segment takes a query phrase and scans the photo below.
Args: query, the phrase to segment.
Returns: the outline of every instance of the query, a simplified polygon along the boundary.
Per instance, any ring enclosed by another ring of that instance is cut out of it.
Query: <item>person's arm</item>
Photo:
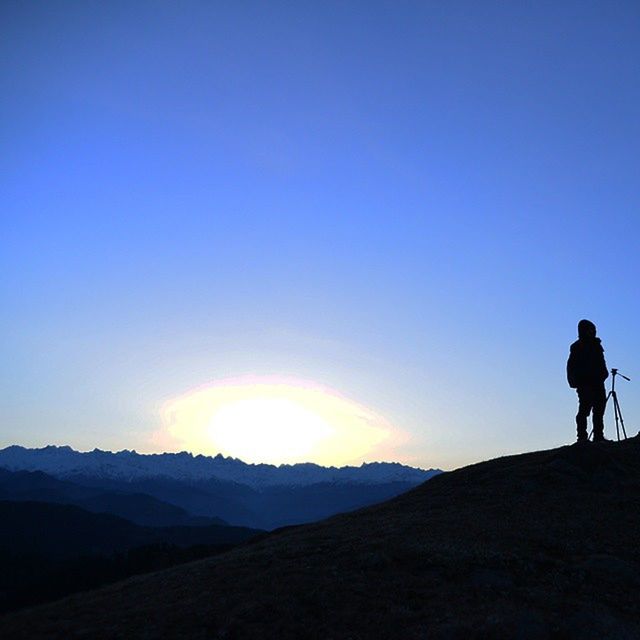
[[[567,379],[568,383],[571,388],[577,388],[576,363],[576,355],[573,348],[571,348],[569,357],[567,361]]]
[[[603,382],[608,378],[609,374],[609,373],[604,356],[604,349],[602,348],[601,358],[601,362],[600,364],[602,380]]]

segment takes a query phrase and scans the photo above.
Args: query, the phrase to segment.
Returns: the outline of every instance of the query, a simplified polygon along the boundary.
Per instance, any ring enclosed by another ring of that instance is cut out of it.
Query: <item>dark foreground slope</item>
[[[69,594],[112,583],[130,576],[221,553],[262,533],[258,530],[224,525],[155,527],[140,526],[122,518],[105,513],[99,515],[71,505],[42,502],[0,500],[0,613],[26,606],[57,599]]]
[[[572,447],[503,458],[446,473],[389,502],[321,522],[273,534],[260,541],[209,559],[131,580],[0,619],[0,637],[23,638],[405,638],[449,639],[640,638],[640,438],[624,442]]]

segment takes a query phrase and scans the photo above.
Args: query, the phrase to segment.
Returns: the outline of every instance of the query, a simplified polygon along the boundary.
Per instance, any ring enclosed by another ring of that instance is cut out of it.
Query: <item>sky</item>
[[[5,1],[0,5],[0,222],[0,446],[66,444],[78,449],[192,450],[276,463],[310,460],[334,465],[385,459],[447,469],[506,454],[558,446],[575,440],[576,397],[565,381],[565,363],[579,319],[595,321],[610,364],[633,379],[619,384],[619,397],[630,436],[640,429],[639,253],[640,221],[640,4],[629,1],[386,1],[321,2]],[[605,433],[616,435],[608,409]]]

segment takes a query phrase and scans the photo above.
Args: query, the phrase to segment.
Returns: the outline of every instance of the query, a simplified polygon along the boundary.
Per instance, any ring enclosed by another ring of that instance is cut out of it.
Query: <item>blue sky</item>
[[[577,321],[584,316],[597,323],[609,363],[634,378],[640,370],[639,312],[640,152],[640,9],[635,2],[187,2],[3,2],[2,9],[0,137],[0,320],[3,369],[0,396],[0,445],[66,443],[77,447],[150,450],[162,403],[209,382],[245,375],[294,377],[325,385],[375,411],[411,437],[389,456],[415,464],[448,468],[505,453],[556,446],[574,439],[575,394],[565,385],[564,366]],[[640,403],[636,380],[619,390],[629,429],[637,432]]]

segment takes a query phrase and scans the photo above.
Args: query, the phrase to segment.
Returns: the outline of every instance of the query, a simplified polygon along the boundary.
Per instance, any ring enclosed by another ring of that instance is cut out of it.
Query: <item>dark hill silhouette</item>
[[[85,499],[95,494],[95,490],[90,489],[65,480],[61,480],[41,471],[9,471],[0,467],[0,499],[9,500],[39,500],[47,502],[64,502]]]
[[[99,486],[87,486],[66,480],[61,480],[41,471],[10,471],[0,468],[0,500],[49,502],[74,505],[95,513],[107,513],[121,517],[140,525],[157,527],[170,526],[191,526],[221,524],[226,524],[223,519],[211,517],[193,516],[184,509],[144,493],[132,491],[130,486],[127,491],[107,490]]]
[[[0,619],[0,637],[43,639],[77,637],[106,638],[345,638],[511,639],[636,639],[640,637],[640,438],[624,442],[569,447],[501,458],[440,475],[415,489],[383,504],[273,534],[218,556],[144,576]]]
[[[251,504],[253,510],[261,515],[259,522],[262,528],[269,530],[293,524],[309,523],[326,518],[337,513],[343,513],[384,501],[408,491],[416,486],[403,482],[392,482],[376,485],[366,485],[355,483],[320,483],[299,487],[267,487],[254,495]]]
[[[84,500],[79,500],[73,504],[95,513],[110,513],[129,520],[137,524],[154,527],[193,526],[226,525],[225,521],[219,518],[196,516],[189,515],[186,510],[142,493],[129,493],[103,492]]]
[[[138,546],[156,543],[166,543],[184,546],[199,544],[238,544],[261,532],[259,530],[225,525],[154,527],[139,526],[123,518],[105,513],[92,513],[75,506],[41,502],[17,501],[0,501],[0,555],[40,554],[58,558],[74,556],[84,553],[114,553]]]
[[[367,484],[351,482],[325,482],[300,486],[269,486],[259,489],[233,482],[216,479],[186,481],[165,477],[143,478],[131,480],[122,480],[82,475],[68,476],[74,484],[111,493],[138,493],[153,497],[162,502],[178,506],[190,514],[208,518],[217,517],[230,524],[269,530],[294,524],[308,523],[339,513],[370,505],[393,497],[413,488],[416,484],[405,482],[388,482],[377,484]]]
[[[219,524],[228,524],[268,530],[290,525],[312,522],[326,517],[383,501],[413,488],[416,484],[400,481],[369,484],[350,482],[327,482],[297,486],[269,486],[259,489],[237,483],[215,479],[184,481],[166,477],[143,478],[126,480],[76,474],[63,480],[40,471],[10,471],[0,468],[0,500],[25,500],[71,504],[96,513],[111,513],[145,526],[189,526]]]
[[[0,501],[0,612],[61,597],[61,596],[99,586],[136,574],[168,567],[179,563],[220,553],[261,533],[257,530],[223,525],[155,527],[138,526],[125,519],[105,513],[99,514],[89,512],[75,506],[53,503],[21,501]]]
[[[214,479],[203,481],[185,481],[163,476],[125,480],[99,477],[82,474],[67,477],[76,484],[110,492],[131,493],[140,493],[151,496],[161,501],[175,505],[196,516],[219,518],[230,524],[263,528],[258,522],[259,518],[246,504],[250,496],[254,495],[255,491],[246,485]]]

